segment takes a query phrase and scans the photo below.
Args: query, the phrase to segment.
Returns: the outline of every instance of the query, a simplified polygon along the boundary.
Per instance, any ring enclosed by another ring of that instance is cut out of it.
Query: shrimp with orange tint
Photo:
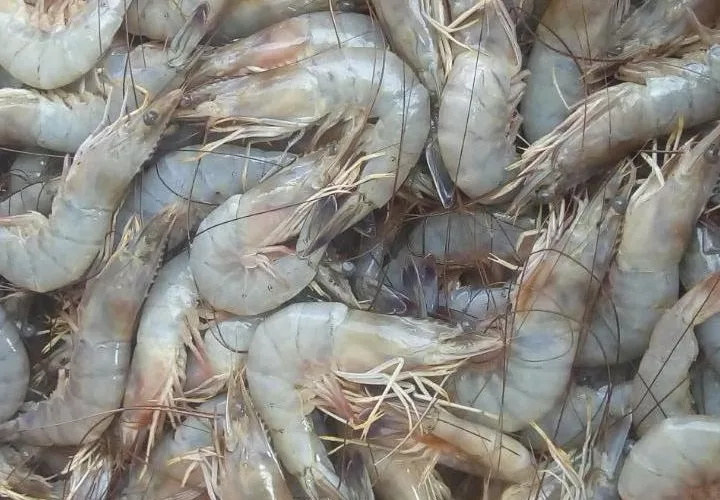
[[[177,214],[176,206],[157,215],[141,232],[127,231],[124,241],[100,273],[87,283],[79,309],[80,328],[73,342],[73,350],[68,367],[70,374],[49,399],[41,402],[12,420],[0,425],[0,440],[22,442],[40,446],[61,446],[78,445],[96,440],[112,422],[113,412],[120,407],[131,355],[135,321],[162,257],[167,237]]]
[[[465,367],[455,375],[452,390],[454,394],[453,400],[476,411],[462,411],[463,417],[489,424],[510,432],[519,430],[548,412],[563,395],[569,380],[579,338],[600,288],[600,284],[610,266],[623,211],[630,188],[622,183],[624,171],[622,167],[606,185],[590,200],[582,203],[568,227],[559,230],[551,217],[548,232],[537,241],[519,282],[511,292],[512,311],[505,319],[507,327],[507,353],[488,367]]]

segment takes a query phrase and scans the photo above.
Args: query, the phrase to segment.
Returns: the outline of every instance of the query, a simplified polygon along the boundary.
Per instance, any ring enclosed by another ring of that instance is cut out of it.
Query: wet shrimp
[[[86,2],[65,1],[57,8],[44,9],[44,1],[32,6],[23,2],[5,1],[0,4],[0,30],[5,34],[3,43],[0,47],[0,65],[12,75],[26,84],[39,89],[55,89],[71,83],[92,69],[103,56],[124,19],[129,3],[123,0],[90,0]]]
[[[366,154],[367,159],[343,181],[349,193],[334,197],[337,208],[326,216],[317,218],[319,223],[309,229],[307,254],[313,253],[343,231],[359,221],[373,210],[385,205],[404,181],[422,153],[430,127],[429,94],[401,59],[388,51],[365,48],[342,48],[326,52],[298,63],[258,74],[207,85],[188,94],[177,115],[186,119],[209,119],[211,124],[232,119],[240,123],[238,132],[242,132],[243,120],[252,124],[254,119],[271,120],[274,125],[271,129],[285,134],[304,129],[314,124],[320,124],[323,131],[341,123],[364,127],[352,149],[353,160],[361,161]],[[324,202],[318,204],[318,211],[322,213]],[[373,119],[372,125],[364,122]]]
[[[638,500],[650,498],[660,500],[689,499],[693,498],[702,499],[716,498],[720,490],[720,469],[717,465],[720,442],[720,419],[704,416],[688,416],[669,418],[657,424],[632,447],[620,474],[618,489],[622,500]]]
[[[0,219],[0,274],[17,286],[40,292],[54,290],[81,278],[101,252],[115,212],[129,183],[155,148],[181,96],[181,91],[173,91],[119,120],[85,141],[78,152],[53,201],[51,214],[47,219],[36,212]]]
[[[511,293],[512,311],[507,317],[507,354],[491,368],[465,368],[457,374],[453,383],[454,401],[472,407],[482,412],[463,412],[464,417],[497,426],[508,432],[519,430],[548,412],[563,394],[570,377],[578,340],[590,308],[598,294],[600,283],[609,268],[622,215],[616,209],[627,200],[629,187],[620,185],[623,170],[619,169],[610,182],[589,201],[582,204],[570,225],[563,230],[550,227],[551,231],[538,241],[526,265],[520,282]]]
[[[576,361],[578,366],[602,366],[638,358],[646,349],[653,328],[665,310],[676,301],[679,291],[679,263],[691,238],[691,232],[710,195],[711,190],[720,173],[720,125],[697,142],[691,141],[683,145],[683,152],[667,161],[662,170],[665,179],[662,183],[656,175],[650,175],[632,196],[626,210],[622,237],[608,277],[607,290],[598,301],[589,331],[581,343]]]
[[[642,358],[633,382],[631,397],[633,408],[633,424],[639,434],[643,435],[654,425],[668,417],[688,415],[694,413],[690,392],[689,370],[698,353],[697,343],[692,327],[702,323],[711,316],[720,312],[720,273],[713,273],[690,290],[671,308],[666,311],[655,326],[647,349]]]
[[[2,362],[3,371],[0,377],[0,422],[4,422],[14,415],[24,401],[30,377],[30,367],[27,352],[20,336],[19,330],[0,304],[0,345],[2,350],[0,354]]]
[[[512,204],[511,211],[518,210],[534,199],[545,202],[560,196],[640,147],[650,139],[671,133],[682,118],[685,127],[693,127],[720,117],[720,80],[714,79],[720,76],[720,44],[707,49],[707,64],[678,60],[668,62],[644,78],[644,83],[625,82],[598,91],[576,104],[569,116],[550,133],[534,143],[524,152],[520,161],[513,167],[522,170],[517,180],[503,187],[504,192],[513,190],[520,184],[524,185]]]
[[[381,33],[372,18],[363,14],[347,13],[315,12],[294,17],[270,26],[247,37],[210,50],[204,54],[197,69],[192,72],[190,86],[195,87],[210,81],[217,79],[243,76],[292,64],[326,51],[341,47],[383,48],[384,42]]]
[[[112,412],[120,407],[130,360],[135,321],[158,267],[170,227],[177,214],[173,207],[154,218],[141,232],[128,231],[121,247],[115,252],[101,272],[87,283],[79,309],[80,327],[73,342],[73,350],[68,367],[69,376],[48,399],[0,426],[0,441],[18,441],[40,446],[68,446],[77,445],[97,439],[112,422]]]
[[[371,455],[367,454],[369,461],[372,457],[374,462],[370,468],[375,490],[378,500],[451,500],[452,496],[450,490],[433,466],[431,459],[422,460],[414,457],[409,459],[396,455],[386,456],[375,452]]]
[[[353,310],[336,303],[301,303],[291,305],[268,317],[257,329],[249,349],[246,372],[251,396],[268,428],[278,456],[288,472],[299,479],[307,495],[314,499],[319,498],[319,489],[346,499],[341,490],[342,486],[307,415],[321,401],[339,411],[347,405],[338,391],[338,373],[363,372],[378,367],[389,360],[402,359],[404,370],[439,367],[496,349],[499,343],[496,339],[462,335],[461,330],[435,321],[387,316]],[[381,375],[377,382],[385,384]]]
[[[515,140],[521,122],[516,110],[525,89],[524,77],[528,74],[521,70],[522,56],[515,35],[515,26],[501,0],[491,0],[484,7],[482,20],[469,29],[465,40],[476,50],[468,50],[456,56],[442,94],[438,119],[438,140],[443,162],[457,187],[472,198],[487,197],[496,189],[509,180],[507,167],[516,160]],[[457,16],[457,7],[469,3],[464,1],[456,1],[452,12]]]
[[[612,34],[618,25],[629,4],[628,0],[619,0],[598,2],[591,0],[553,0],[548,6],[536,31],[536,38],[528,59],[527,68],[530,72],[521,106],[525,139],[531,143],[550,132],[569,115],[569,107],[580,101],[586,94],[585,84],[582,79],[582,72],[592,58],[604,55],[609,46]]]

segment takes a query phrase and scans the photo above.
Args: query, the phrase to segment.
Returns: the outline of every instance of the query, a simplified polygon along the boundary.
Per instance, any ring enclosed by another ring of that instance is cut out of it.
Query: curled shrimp
[[[121,247],[115,252],[101,272],[87,283],[79,309],[80,328],[74,342],[69,367],[70,374],[65,383],[59,386],[49,399],[38,404],[35,408],[0,426],[0,439],[7,441],[18,441],[41,446],[77,445],[97,439],[112,422],[112,412],[120,407],[130,360],[135,321],[163,254],[166,239],[176,215],[176,207],[171,207],[149,222],[142,232],[135,234],[129,230]]]
[[[670,417],[650,429],[631,449],[626,459],[620,475],[618,487],[622,500],[638,500],[652,498],[658,500],[670,500],[682,498],[711,499],[718,495],[720,484],[720,470],[717,465],[718,453],[720,446],[720,419],[705,416]]]
[[[700,141],[687,143],[682,153],[670,159],[662,168],[663,182],[654,175],[648,177],[630,199],[624,219],[624,229],[617,252],[607,280],[607,292],[600,297],[587,334],[581,343],[575,363],[580,366],[599,366],[627,361],[640,357],[647,347],[653,328],[661,316],[677,299],[679,291],[679,264],[691,237],[692,228],[704,207],[720,171],[720,126],[717,126]]]
[[[278,456],[288,472],[299,479],[306,493],[313,499],[318,498],[318,487],[344,498],[339,480],[318,437],[314,433],[308,413],[324,400],[326,404],[342,412],[346,406],[336,378],[341,373],[364,372],[380,366],[390,360],[401,360],[405,370],[439,367],[498,348],[498,340],[461,334],[461,330],[435,321],[387,316],[348,309],[345,305],[334,303],[301,303],[291,305],[268,317],[257,329],[249,349],[246,374],[251,395],[269,431]],[[378,382],[383,384],[384,376],[377,372]]]
[[[572,222],[565,230],[554,230],[538,241],[524,270],[520,283],[511,292],[512,312],[507,319],[508,336],[507,353],[503,362],[490,369],[468,367],[461,370],[454,380],[455,401],[481,411],[468,413],[466,417],[499,426],[506,431],[517,431],[548,412],[563,394],[570,377],[579,337],[585,320],[611,262],[615,241],[622,217],[617,208],[626,201],[629,187],[621,187],[621,168],[606,186],[588,202],[582,204]]]
[[[27,352],[22,342],[18,329],[6,313],[4,308],[0,305],[0,354],[2,361],[3,372],[0,378],[0,421],[4,422],[14,415],[24,400],[29,380],[30,370]]]
[[[0,219],[0,274],[16,285],[40,292],[50,291],[66,285],[82,277],[102,250],[115,212],[129,183],[155,148],[181,97],[181,91],[174,91],[124,117],[86,140],[78,152],[53,201],[51,214],[48,218],[36,213],[32,213]]]
[[[24,2],[4,1],[0,5],[0,29],[4,34],[4,42],[0,47],[0,65],[12,75],[26,84],[43,89],[54,89],[71,83],[94,67],[109,47],[124,18],[130,2],[122,0],[90,0],[86,3],[66,0],[42,13],[44,1],[33,7]]]
[[[269,122],[274,125],[268,133],[292,133],[318,123],[322,132],[338,124],[352,122],[363,129],[351,150],[359,164],[349,172],[343,172],[344,181],[335,183],[344,190],[333,198],[339,206],[326,216],[316,218],[318,224],[309,229],[307,254],[312,253],[372,211],[385,205],[404,181],[422,153],[430,127],[429,93],[404,63],[390,51],[349,47],[325,52],[295,64],[257,74],[210,84],[188,93],[177,114],[183,119],[209,119],[212,123],[234,120],[240,124],[233,136],[243,137],[253,133],[247,124]],[[322,213],[322,204],[318,204],[318,211]],[[366,124],[372,118],[374,123]]]

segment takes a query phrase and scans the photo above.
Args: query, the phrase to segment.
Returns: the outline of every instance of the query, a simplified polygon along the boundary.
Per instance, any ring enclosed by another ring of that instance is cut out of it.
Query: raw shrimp
[[[301,234],[296,246],[302,250],[304,238],[300,231],[312,197],[331,180],[337,166],[336,158],[326,150],[320,150],[303,157],[244,194],[232,196],[206,217],[200,225],[190,250],[190,265],[198,288],[204,299],[214,307],[241,316],[261,314],[281,305],[296,295],[314,279],[320,259],[324,253],[325,246],[304,258],[284,244]]]
[[[181,96],[181,91],[173,91],[116,122],[87,139],[80,148],[54,200],[49,218],[33,213],[0,219],[0,274],[16,285],[40,292],[54,290],[79,279],[93,263],[102,249],[115,211],[121,200],[125,190],[143,163],[153,152]]]
[[[667,417],[688,415],[694,413],[690,393],[689,368],[699,353],[692,327],[703,322],[709,317],[720,312],[720,273],[713,273],[690,290],[671,308],[666,311],[655,326],[647,350],[643,356],[632,384],[631,400],[633,407],[633,424],[640,436],[648,431],[651,427]]]
[[[699,414],[703,414],[718,417],[720,417],[720,375],[712,365],[703,360],[695,364],[693,368],[691,387],[692,397]]]
[[[189,266],[189,256],[183,252],[165,264],[160,271],[145,301],[138,325],[135,345],[125,387],[122,407],[126,409],[120,414],[119,425],[123,449],[130,452],[145,441],[145,436],[149,434],[147,450],[151,449],[154,444],[155,433],[162,429],[166,413],[163,409],[175,407],[173,397],[181,392],[184,381],[186,358],[186,346],[192,345],[194,338],[199,337],[199,319],[197,311],[198,295]],[[153,410],[153,405],[161,409]]]
[[[339,482],[320,440],[314,433],[308,414],[323,401],[340,412],[348,404],[338,391],[336,376],[343,373],[371,370],[390,360],[402,360],[404,370],[441,367],[496,349],[499,343],[496,339],[462,335],[461,330],[432,320],[418,320],[350,310],[345,305],[334,303],[302,303],[289,306],[270,316],[258,328],[249,349],[246,374],[251,395],[270,432],[273,443],[281,462],[289,472],[300,480],[307,494],[314,499],[318,499],[318,489],[333,491],[341,498],[345,496],[338,488]],[[386,378],[376,374],[381,385]]]
[[[247,37],[211,50],[204,54],[198,67],[191,75],[190,85],[194,87],[215,79],[243,76],[292,64],[331,49],[342,47],[355,47],[382,48],[384,44],[382,34],[369,16],[351,13],[314,12],[285,20],[257,32]]]
[[[499,287],[485,287],[479,288],[464,286],[452,290],[440,296],[441,307],[445,307],[451,320],[460,323],[466,323],[476,330],[480,330],[476,325],[499,315],[506,313],[509,305],[511,287],[507,286]]]
[[[41,402],[28,412],[22,413],[15,419],[0,425],[0,439],[4,441],[19,441],[40,446],[78,445],[96,440],[112,422],[112,412],[120,407],[130,360],[135,321],[162,257],[167,236],[177,211],[173,207],[154,218],[139,234],[128,232],[122,245],[113,255],[100,273],[87,283],[79,309],[80,328],[73,342],[73,350],[68,367],[69,375],[59,386],[49,399]]]
[[[186,203],[187,211],[174,227],[168,243],[168,248],[174,248],[186,240],[189,234],[195,231],[202,220],[216,207],[233,195],[243,193],[255,186],[274,172],[296,160],[296,155],[280,152],[266,151],[227,144],[219,147],[210,153],[204,154],[198,159],[202,145],[191,146],[166,154],[145,170],[137,181],[137,188],[130,191],[117,214],[116,227],[121,228],[135,214],[139,214],[143,219],[150,218],[164,207],[173,203]]]
[[[690,142],[683,147],[684,152],[670,159],[663,167],[664,183],[652,174],[633,195],[628,205],[624,221],[624,229],[617,253],[608,277],[608,292],[602,295],[596,307],[588,333],[581,343],[575,363],[580,366],[601,366],[630,360],[639,357],[647,347],[653,327],[665,310],[677,300],[679,289],[679,263],[690,240],[692,228],[704,207],[720,171],[720,125],[698,142]]]
[[[295,64],[258,74],[207,85],[188,94],[178,115],[190,119],[206,118],[213,122],[231,119],[252,123],[270,120],[284,133],[302,130],[313,124],[321,123],[321,129],[326,130],[335,124],[351,122],[355,125],[366,125],[352,149],[353,161],[364,154],[369,158],[342,183],[350,193],[339,195],[337,210],[312,228],[307,253],[313,252],[372,211],[385,205],[404,181],[423,151],[430,126],[430,113],[428,92],[404,63],[390,51],[365,48],[342,48],[326,52]],[[373,119],[375,124],[364,124],[367,119]],[[343,178],[351,174],[344,171]]]
[[[227,4],[227,0],[188,0],[172,1],[150,0],[134,0],[128,10],[125,25],[129,33],[143,36],[153,40],[164,42],[173,38],[180,32],[199,7],[204,5],[206,21],[205,31],[215,25],[219,14]],[[202,32],[201,37],[206,33]]]
[[[445,83],[445,76],[438,43],[436,30],[428,20],[428,16],[441,23],[448,16],[441,2],[433,2],[428,13],[422,0],[373,0],[372,3],[389,39],[391,47],[416,73],[423,84],[435,97],[439,98]]]
[[[570,376],[578,339],[604,276],[609,268],[622,215],[617,211],[626,203],[629,187],[620,186],[621,168],[609,183],[588,202],[582,204],[571,225],[564,230],[553,230],[537,243],[524,270],[521,281],[512,291],[513,313],[507,317],[507,354],[492,367],[465,368],[458,373],[454,381],[454,401],[481,411],[463,413],[464,417],[498,426],[506,432],[516,431],[548,412],[564,393]]]
[[[628,0],[601,1],[587,0],[553,0],[548,6],[536,31],[536,38],[528,59],[527,68],[530,72],[521,106],[525,138],[530,144],[550,132],[569,115],[569,107],[580,101],[587,93],[582,77],[582,70],[591,58],[605,55],[615,28],[617,27],[629,4]]]
[[[515,36],[515,27],[505,7],[500,0],[491,0],[484,8],[482,21],[469,30],[473,32],[478,25],[482,27],[481,38],[470,42],[477,50],[468,50],[458,55],[454,61],[441,97],[438,120],[438,138],[441,155],[449,174],[459,189],[472,198],[478,198],[488,194],[509,180],[507,166],[516,161],[515,139],[521,122],[516,109],[524,91],[526,72],[521,71],[522,57]]]
[[[700,282],[711,273],[720,271],[720,235],[716,226],[701,223],[695,228],[689,245],[680,264],[680,280],[685,289],[690,289]],[[713,316],[695,327],[695,333],[701,349],[707,362],[716,370],[720,370],[720,316]]]
[[[429,459],[424,460],[415,458],[409,459],[396,455],[387,456],[379,455],[375,452],[371,457],[377,461],[370,468],[375,490],[378,500],[449,500],[453,498],[450,490],[434,467],[434,463]]]
[[[720,458],[720,419],[704,416],[670,417],[656,425],[632,447],[620,474],[618,489],[622,500],[642,500],[651,498],[655,500],[698,499],[715,499],[720,491],[720,469],[717,465]]]
[[[129,4],[124,0],[89,0],[85,3],[68,0],[58,6],[54,4],[44,12],[44,1],[32,6],[25,3],[6,0],[0,4],[0,30],[4,35],[0,50],[0,65],[16,78],[33,87],[43,89],[55,89],[71,83],[93,68],[108,49],[123,20]]]
[[[50,213],[53,200],[59,189],[62,184],[62,179],[59,177],[45,182],[36,182],[25,187],[9,196],[0,203],[0,217],[5,217],[24,214],[31,211],[46,215]]]
[[[577,104],[566,119],[549,134],[532,144],[523,154],[521,159],[513,168],[523,169],[516,183],[524,183],[510,210],[518,210],[534,198],[544,202],[563,195],[569,189],[583,182],[642,146],[645,142],[655,137],[668,134],[674,130],[681,118],[686,127],[693,127],[720,117],[720,80],[715,80],[714,72],[720,78],[720,44],[707,50],[707,64],[677,60],[663,66],[664,75],[650,74],[643,83],[625,82],[596,92]],[[514,180],[502,189],[506,191],[514,190],[516,186]]]
[[[15,414],[25,398],[27,387],[29,382],[30,370],[28,355],[20,337],[18,329],[0,304],[0,358],[2,362],[3,372],[0,376],[0,422],[4,422]]]

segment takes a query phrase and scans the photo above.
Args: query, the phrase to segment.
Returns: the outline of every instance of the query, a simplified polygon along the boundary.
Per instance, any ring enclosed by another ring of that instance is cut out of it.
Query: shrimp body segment
[[[0,306],[0,360],[2,368],[2,374],[0,374],[0,421],[4,422],[14,415],[25,399],[30,373],[30,369],[28,357],[25,347],[22,342],[19,331],[2,306]]]
[[[181,91],[172,91],[157,101],[126,116],[86,140],[76,155],[66,177],[52,203],[52,212],[48,218],[36,213],[32,213],[0,219],[0,274],[15,285],[39,292],[45,292],[62,287],[82,277],[102,250],[115,211],[132,179],[155,148],[181,96]]]
[[[176,207],[172,207],[157,216],[137,235],[130,234],[97,276],[88,282],[79,309],[80,329],[74,342],[66,383],[60,385],[50,398],[37,404],[35,408],[0,426],[0,439],[6,441],[19,441],[39,446],[62,446],[79,445],[97,439],[112,422],[113,411],[120,407],[129,365],[136,317],[154,277],[162,255],[170,228],[177,215]]]
[[[460,329],[435,321],[381,315],[354,310],[337,303],[301,303],[291,305],[268,317],[256,330],[248,354],[247,371],[250,393],[269,431],[279,458],[286,469],[300,480],[310,498],[318,498],[318,488],[337,490],[340,479],[335,473],[321,442],[315,434],[308,414],[323,398],[332,406],[343,404],[332,395],[332,380],[338,371],[361,373],[373,369],[390,360],[402,359],[405,368],[411,370],[447,364],[496,349],[500,343],[495,339],[463,335]]]

